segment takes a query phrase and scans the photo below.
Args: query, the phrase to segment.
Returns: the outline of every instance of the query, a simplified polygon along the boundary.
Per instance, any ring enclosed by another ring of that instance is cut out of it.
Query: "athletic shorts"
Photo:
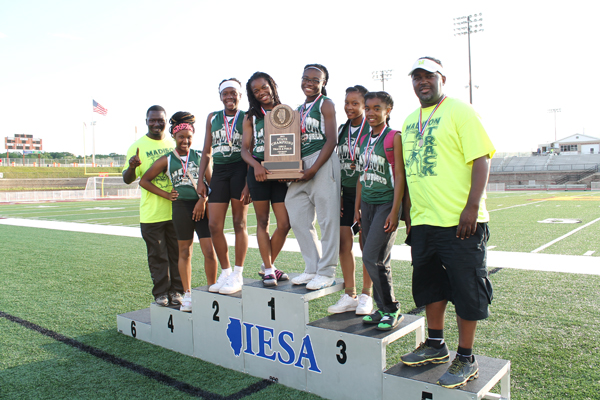
[[[229,203],[230,199],[240,200],[242,192],[246,184],[247,165],[244,160],[228,164],[215,164],[214,166],[210,185],[211,191],[208,202],[211,203]]]
[[[412,291],[416,306],[424,306],[438,301],[447,300],[454,303],[457,315],[466,320],[474,321],[487,318],[489,314],[488,307],[493,297],[493,291],[486,265],[486,247],[489,236],[489,229],[487,223],[478,223],[476,233],[467,239],[462,240],[456,237],[456,227],[440,227],[425,225],[412,226],[410,236],[413,270]]]
[[[176,234],[177,240],[192,240],[194,232],[195,230],[199,239],[211,237],[209,227],[207,215],[199,221],[194,221],[192,218],[193,211],[197,201],[181,200],[172,201],[172,219]]]
[[[356,187],[352,187],[342,186],[342,204],[343,208],[340,220],[340,226],[344,226],[351,227],[354,222],[354,216],[356,193]]]
[[[272,204],[284,202],[288,187],[286,182],[279,182],[275,180],[268,180],[264,182],[260,182],[256,181],[253,167],[249,165],[248,172],[247,181],[252,201],[270,201]]]

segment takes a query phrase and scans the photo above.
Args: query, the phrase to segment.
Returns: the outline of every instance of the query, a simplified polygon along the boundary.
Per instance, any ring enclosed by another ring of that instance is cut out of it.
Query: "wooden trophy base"
[[[303,164],[302,159],[298,161],[262,161],[261,164],[272,174],[267,174],[267,180],[296,180],[302,177]]]

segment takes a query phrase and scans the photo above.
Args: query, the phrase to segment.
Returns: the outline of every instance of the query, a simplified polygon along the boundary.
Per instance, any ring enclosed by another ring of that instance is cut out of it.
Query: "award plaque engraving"
[[[281,104],[274,107],[265,117],[264,130],[265,150],[264,154],[265,160],[261,164],[272,173],[267,175],[267,179],[272,180],[291,180],[298,179],[303,176],[301,172],[303,168],[301,157],[301,143],[300,139],[301,133],[299,112],[286,105]]]

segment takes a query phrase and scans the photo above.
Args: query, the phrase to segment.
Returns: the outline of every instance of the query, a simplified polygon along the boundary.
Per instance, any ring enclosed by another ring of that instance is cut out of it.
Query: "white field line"
[[[134,210],[125,210],[115,211],[105,210],[105,212],[101,212],[101,210],[97,210],[97,212],[86,213],[84,212],[73,214],[55,214],[57,213],[46,215],[40,215],[40,217],[48,218],[55,217],[79,216],[92,215],[98,215],[96,214],[104,215],[108,212],[115,213],[113,214],[119,213],[136,211]],[[22,212],[18,213],[13,213],[1,214],[7,216],[5,217],[10,217],[22,215],[29,216],[27,215],[37,214],[33,212]]]
[[[586,251],[588,252],[584,253],[584,256],[590,256],[596,252],[594,251]]]
[[[562,240],[583,229],[599,221],[600,221],[600,218],[598,218],[594,220],[569,232],[566,234],[558,238],[553,240],[534,250],[530,252],[532,253],[537,253],[554,244]]]
[[[488,268],[503,268],[584,274],[600,275],[600,265],[598,257],[513,252],[489,251],[487,263]],[[125,226],[111,226],[66,222],[25,219],[6,218],[0,220],[0,225],[16,226],[98,234],[102,234],[138,238],[142,239],[139,224],[131,227]],[[392,249],[392,260],[411,262],[411,247],[402,245],[394,245]],[[282,251],[301,252],[295,238],[288,238]],[[249,248],[258,248],[256,236],[249,236]],[[359,244],[355,242],[353,251],[356,257],[362,257]],[[235,235],[226,233],[226,240],[230,243],[235,243]],[[198,242],[197,236],[193,241]]]
[[[122,216],[114,217],[107,217],[93,218],[83,219],[73,220],[69,222],[81,222],[85,223],[86,221],[97,220],[109,219],[120,218],[129,218],[134,217],[138,218],[139,216],[139,214],[135,214],[131,215]]]
[[[539,203],[545,202],[549,200],[549,199],[547,200],[543,200],[529,203],[516,205],[503,208],[494,209],[492,210],[488,210],[488,212],[491,212],[496,211],[509,209],[513,208],[526,206]]]

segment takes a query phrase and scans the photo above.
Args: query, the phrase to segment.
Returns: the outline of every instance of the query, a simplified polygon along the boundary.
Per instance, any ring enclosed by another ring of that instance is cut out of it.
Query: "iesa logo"
[[[314,372],[319,373],[323,372],[318,367],[311,340],[309,335],[304,336],[302,340],[302,345],[297,357],[294,350],[291,345],[294,341],[294,334],[289,331],[281,331],[277,336],[277,341],[279,345],[284,352],[272,352],[272,341],[275,337],[275,333],[273,328],[253,324],[244,322],[236,318],[229,317],[229,322],[226,332],[233,352],[236,357],[240,357],[243,344],[242,335],[242,323],[246,336],[246,346],[244,353],[272,361],[276,360],[283,365],[293,365],[298,368],[304,368],[302,363],[303,359],[307,359],[309,365],[308,370]],[[252,347],[253,336],[256,331],[258,335],[258,348],[256,353]],[[269,349],[271,354],[266,354]]]

